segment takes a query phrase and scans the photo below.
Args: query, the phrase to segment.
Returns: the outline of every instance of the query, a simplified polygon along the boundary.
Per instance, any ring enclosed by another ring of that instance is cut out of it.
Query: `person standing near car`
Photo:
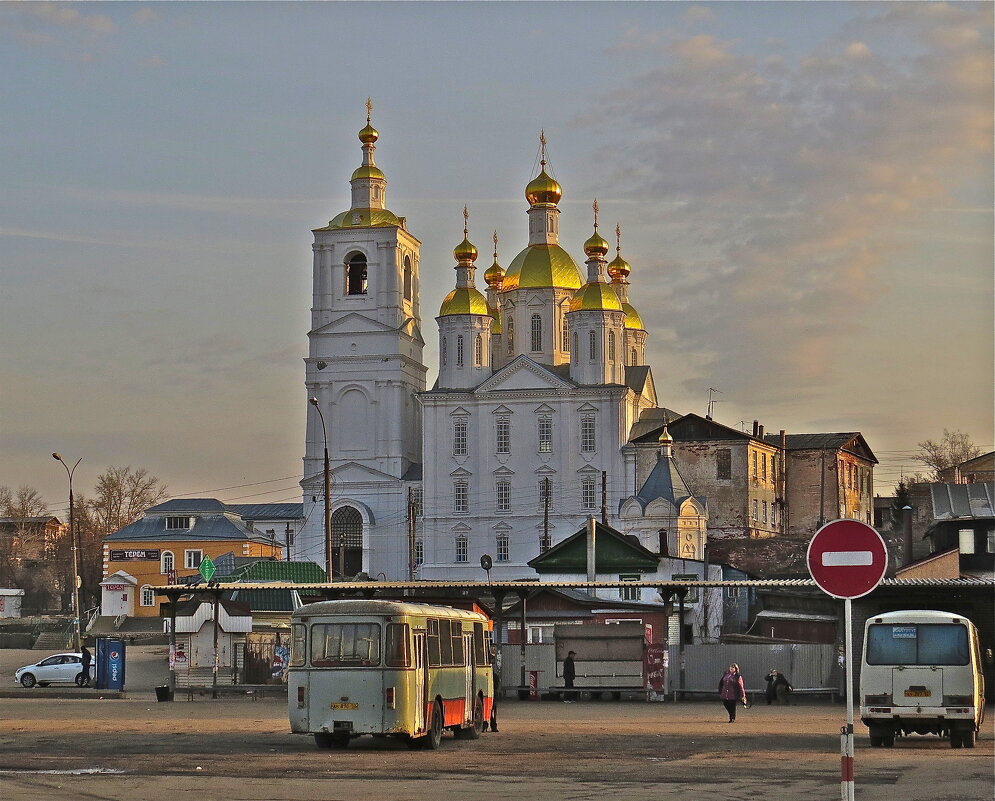
[[[84,643],[81,650],[81,664],[82,668],[81,673],[81,686],[88,686],[90,683],[90,668],[92,661],[92,654]]]
[[[728,723],[734,723],[736,719],[736,710],[739,702],[746,706],[747,701],[744,682],[737,663],[732,663],[720,679],[718,686],[720,697],[729,717]]]

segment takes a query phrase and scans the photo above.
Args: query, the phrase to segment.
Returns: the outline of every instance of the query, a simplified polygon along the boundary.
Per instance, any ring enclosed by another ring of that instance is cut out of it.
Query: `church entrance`
[[[332,513],[331,526],[331,533],[333,548],[333,574],[348,577],[354,576],[363,570],[362,557],[362,541],[363,521],[360,512],[355,508],[347,506],[337,509]]]

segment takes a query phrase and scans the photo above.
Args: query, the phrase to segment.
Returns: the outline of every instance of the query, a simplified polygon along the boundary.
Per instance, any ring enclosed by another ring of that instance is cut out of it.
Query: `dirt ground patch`
[[[719,703],[650,704],[637,702],[503,702],[499,733],[486,733],[479,741],[458,741],[447,736],[438,752],[410,751],[400,742],[361,737],[344,752],[318,750],[310,738],[289,734],[285,699],[226,698],[156,703],[151,693],[138,693],[124,700],[57,700],[37,694],[0,702],[0,782],[4,799],[104,799],[172,801],[185,792],[228,801],[293,798],[385,801],[391,799],[571,799],[654,799],[690,794],[694,798],[796,801],[800,796],[823,799],[839,798],[839,730],[846,716],[843,705],[764,706],[742,711],[736,724],[728,724]],[[988,801],[993,797],[993,736],[989,725],[974,750],[957,750],[931,736],[899,739],[893,749],[871,749],[858,722],[856,764],[858,798],[915,801]]]

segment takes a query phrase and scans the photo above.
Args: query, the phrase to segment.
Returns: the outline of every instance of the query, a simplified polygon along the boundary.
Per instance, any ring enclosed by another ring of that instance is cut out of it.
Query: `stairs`
[[[33,650],[60,651],[68,649],[71,638],[70,633],[63,631],[43,631],[34,642]]]

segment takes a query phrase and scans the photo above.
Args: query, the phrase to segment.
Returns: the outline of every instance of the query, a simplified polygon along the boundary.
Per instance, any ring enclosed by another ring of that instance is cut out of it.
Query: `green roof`
[[[326,573],[319,565],[313,562],[278,561],[270,560],[259,560],[234,572],[229,581],[251,582],[272,581],[291,582],[301,584],[326,582]]]
[[[628,539],[614,529],[596,522],[595,559],[596,570],[600,572],[652,572],[659,567],[659,558],[638,543]],[[585,527],[527,563],[538,573],[543,574],[585,574],[587,567],[587,531]]]

